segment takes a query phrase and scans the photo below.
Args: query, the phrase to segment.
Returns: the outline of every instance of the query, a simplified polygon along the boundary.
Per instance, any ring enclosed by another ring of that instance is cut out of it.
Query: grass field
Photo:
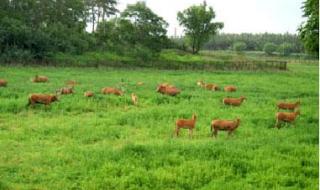
[[[319,110],[318,99],[319,95],[318,66],[312,65],[290,64],[287,72],[210,72],[139,70],[119,70],[99,68],[11,67],[0,67],[0,78],[8,79],[8,87],[0,89],[0,189],[179,189],[209,189],[318,189],[319,139],[318,126]],[[54,93],[56,89],[64,86],[65,81],[73,79],[81,83],[75,88],[76,94],[62,96],[60,101],[48,106],[38,105],[33,108],[26,108],[28,93]],[[273,128],[275,123],[276,101],[281,100],[293,101],[301,99],[301,114],[293,126],[284,124],[280,130]],[[230,139],[224,132],[219,133],[217,140],[210,137],[210,123],[213,118],[232,119],[237,117],[241,118],[241,125]],[[188,131],[184,130],[179,138],[173,138],[174,123],[177,118],[190,118],[192,113],[196,113],[198,117],[193,139],[188,138]],[[223,92],[210,92],[199,88],[196,84],[197,79],[215,83],[221,86],[232,84],[238,86],[238,91],[232,94]],[[168,97],[155,93],[156,85],[162,82],[169,82],[182,89],[182,93],[176,97]],[[241,107],[234,108],[223,106],[221,99],[227,96],[237,97],[242,95],[248,97]],[[126,95],[122,97],[100,95],[100,89],[106,86],[116,86],[126,90]],[[46,84],[35,84],[30,82],[30,78],[36,74],[48,75],[50,82]],[[137,107],[130,104],[130,95],[133,91],[139,96],[139,103]],[[85,90],[94,90],[96,97],[89,99],[82,97]],[[138,81],[146,82],[144,86],[135,86]]]

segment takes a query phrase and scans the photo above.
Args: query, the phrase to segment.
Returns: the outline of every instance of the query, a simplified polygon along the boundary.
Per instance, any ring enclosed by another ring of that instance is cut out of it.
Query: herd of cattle
[[[66,81],[67,86],[57,90],[55,95],[49,94],[31,94],[28,98],[28,105],[43,104],[48,105],[53,102],[58,101],[58,95],[72,94],[74,93],[73,89],[76,84],[77,86],[77,81]],[[293,103],[281,102],[277,104],[278,109],[282,109],[291,110],[291,112],[277,112],[275,116],[276,116],[276,122],[275,127],[279,127],[280,121],[284,122],[293,123],[300,112],[297,108],[300,106],[300,101],[298,101]],[[240,119],[236,118],[235,120],[223,120],[219,119],[211,121],[211,128],[212,136],[217,136],[218,131],[227,131],[229,136],[239,127],[240,123]],[[193,114],[191,119],[178,119],[176,122],[175,135],[179,136],[180,129],[189,129],[189,136],[192,137],[192,133],[196,123],[196,114]],[[165,95],[174,96],[178,95],[181,91],[176,87],[168,83],[164,83],[157,86],[157,92]],[[240,106],[246,97],[242,96],[238,98],[225,98],[222,100],[223,104],[233,106]],[[125,93],[121,90],[116,88],[110,87],[106,87],[101,89],[101,94],[111,94],[121,96]],[[197,85],[204,89],[212,91],[216,91],[220,90],[219,86],[215,84],[206,83],[203,81],[198,81]],[[32,82],[37,83],[43,83],[48,82],[48,77],[44,76],[40,76],[36,75],[32,80]],[[233,92],[237,91],[237,87],[233,86],[225,86],[224,89],[225,92]],[[138,97],[132,93],[131,96],[132,104],[137,106],[138,102]],[[6,87],[8,82],[4,79],[0,79],[0,87]],[[85,97],[93,97],[94,93],[91,91],[87,91],[83,93]],[[144,84],[143,82],[138,82],[137,85],[140,86]]]

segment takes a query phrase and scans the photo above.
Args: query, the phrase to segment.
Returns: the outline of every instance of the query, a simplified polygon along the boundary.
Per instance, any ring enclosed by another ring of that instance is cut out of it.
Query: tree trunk
[[[105,14],[106,12],[104,7],[102,10],[102,20],[104,24],[105,18]],[[103,27],[103,34],[105,34],[106,33],[105,28],[107,27]]]
[[[92,13],[92,33],[94,33],[95,27],[95,14],[94,7],[93,5],[91,9]]]
[[[195,55],[196,54],[199,52],[200,48],[200,40],[201,42],[200,38],[197,43]]]
[[[103,8],[102,11],[102,20],[104,23],[105,19],[105,8]]]
[[[98,13],[97,17],[98,15],[97,20],[97,26],[99,23],[101,14],[100,9],[99,7],[98,9]]]
[[[192,35],[192,54],[195,54],[195,35]]]

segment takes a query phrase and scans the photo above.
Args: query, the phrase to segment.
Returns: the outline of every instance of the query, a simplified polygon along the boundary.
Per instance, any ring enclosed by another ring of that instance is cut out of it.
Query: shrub
[[[14,47],[7,49],[3,52],[5,53],[0,54],[0,61],[4,62],[9,63],[13,61],[21,63],[25,63],[29,62],[33,60],[34,56],[29,50],[25,50],[19,49],[17,47]]]
[[[233,50],[239,53],[244,51],[245,49],[246,51],[247,46],[245,42],[237,42],[233,44]]]
[[[290,43],[285,43],[281,44],[278,48],[278,51],[280,55],[287,56],[291,54],[292,52],[292,44]]]
[[[140,45],[136,45],[134,48],[133,52],[130,54],[134,57],[140,60],[145,62],[150,61],[156,56],[156,53],[154,52],[150,49]]]
[[[264,44],[263,50],[266,54],[271,55],[272,54],[277,50],[277,46],[273,43],[268,42]]]

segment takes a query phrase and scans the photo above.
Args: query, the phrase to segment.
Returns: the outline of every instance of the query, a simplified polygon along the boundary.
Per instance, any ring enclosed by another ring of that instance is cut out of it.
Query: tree
[[[120,34],[128,40],[130,44],[135,45],[139,44],[153,51],[158,52],[164,47],[168,40],[167,36],[166,36],[168,24],[165,20],[154,13],[151,9],[146,6],[145,2],[137,2],[136,4],[128,5],[126,9],[121,13],[120,22],[119,21],[120,27]],[[121,28],[125,28],[127,30],[122,30]]]
[[[292,51],[292,44],[288,43],[284,43],[282,44],[278,47],[278,51],[280,55],[286,56],[290,55],[290,54]]]
[[[217,22],[212,22],[212,21],[215,17],[215,12],[214,12],[212,7],[207,8],[207,6],[205,2],[202,5],[196,6],[195,5],[190,7],[182,12],[178,12],[177,18],[180,24],[181,25],[186,29],[184,30],[186,35],[190,41],[192,49],[192,53],[194,54],[198,53],[202,45],[208,40],[210,35],[214,35],[217,33],[218,29],[222,29],[223,27],[223,23]]]
[[[308,53],[319,54],[319,0],[306,0],[304,3],[303,8],[304,14],[303,16],[308,18],[306,23],[302,23],[298,30],[299,32],[300,39],[303,41],[305,49]]]
[[[100,20],[101,17],[103,22],[105,19],[106,18],[117,13],[119,11],[114,7],[117,5],[117,1],[115,0],[85,0],[85,3],[87,11],[87,15],[86,19],[87,23],[89,20],[92,24],[92,32],[95,32],[95,29],[98,24],[99,24]]]
[[[5,56],[7,60],[22,57],[30,57],[33,59],[43,59],[51,55],[56,52],[80,53],[89,49],[89,47],[93,47],[94,39],[85,31],[88,13],[85,5],[86,5],[84,0],[40,0],[3,0],[0,4],[0,59]]]
[[[277,47],[274,43],[269,42],[265,43],[265,44],[263,49],[266,54],[271,55],[277,50]]]
[[[264,45],[269,42],[274,44],[277,46],[285,42],[290,43],[293,45],[292,50],[292,52],[299,53],[303,53],[304,51],[302,42],[296,34],[291,34],[287,33],[283,34],[275,34],[271,33],[253,34],[248,33],[236,34],[228,34],[222,33],[214,36],[210,36],[210,40],[204,44],[203,48],[205,49],[214,50],[226,50],[232,48],[233,44],[240,41],[244,42],[248,45],[247,46],[246,50],[251,51],[263,51]]]
[[[244,52],[242,51],[246,50],[247,46],[245,42],[237,42],[233,44],[233,47],[234,51],[238,52],[239,53]]]

